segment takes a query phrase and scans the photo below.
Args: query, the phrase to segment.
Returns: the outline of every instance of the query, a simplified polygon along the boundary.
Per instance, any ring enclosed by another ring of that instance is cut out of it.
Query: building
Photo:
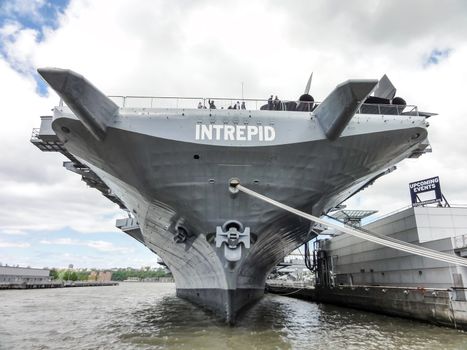
[[[326,252],[330,274],[326,277],[331,279],[330,284],[339,285],[395,286],[429,288],[450,288],[462,290],[467,286],[467,268],[411,254],[365,241],[347,234],[344,234],[325,241],[321,241],[321,249]],[[463,257],[467,257],[467,208],[425,207],[413,207],[380,219],[365,226],[364,229],[400,240],[435,250]]]
[[[97,281],[102,282],[106,282],[111,281],[112,276],[112,272],[108,271],[100,271],[98,275],[97,276]]]
[[[25,267],[20,267],[0,266],[0,283],[5,284],[11,284],[34,283],[42,283],[51,282],[50,271],[49,269],[41,269]]]
[[[91,271],[90,276],[89,274],[88,280],[91,281],[106,282],[111,281],[112,276],[112,272],[110,271],[101,271],[97,272],[95,271]]]
[[[91,271],[88,277],[88,280],[91,281],[97,281],[97,272],[95,271]]]

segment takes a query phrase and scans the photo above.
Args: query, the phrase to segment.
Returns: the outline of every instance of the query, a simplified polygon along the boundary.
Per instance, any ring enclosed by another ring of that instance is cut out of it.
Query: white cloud
[[[41,257],[41,264],[36,263],[37,259],[30,259],[26,258],[22,261],[18,261],[24,266],[29,265],[38,267],[45,266],[66,267],[72,262],[75,268],[102,268],[127,267],[136,267],[147,266],[158,267],[156,260],[153,254],[149,254],[146,256],[137,256],[134,253],[127,256],[122,256],[123,254],[119,252],[112,254],[108,253],[103,257],[102,252],[97,251],[96,254],[79,254],[72,251],[53,255],[51,259],[50,256]]]
[[[0,58],[0,74],[3,82],[0,86],[0,94],[3,102],[0,117],[3,126],[0,130],[0,138],[3,144],[0,154],[0,187],[2,191],[0,198],[0,231],[18,231],[55,230],[70,227],[80,232],[99,232],[118,231],[114,227],[114,219],[121,215],[115,204],[109,202],[99,192],[90,189],[76,176],[65,170],[61,165],[66,158],[54,153],[43,153],[29,142],[32,128],[40,126],[40,115],[50,115],[50,109],[58,102],[56,97],[39,97],[35,92],[35,83],[32,78],[19,74],[9,67],[5,61]]]
[[[2,40],[3,51],[9,61],[15,69],[23,72],[27,72],[32,70],[31,62],[33,58],[34,52],[37,45],[38,31],[31,29],[26,29],[21,27],[15,23],[9,23],[0,29],[0,40]]]
[[[14,235],[23,236],[27,235],[27,233],[23,231],[15,229],[5,229],[0,231],[0,234],[9,235]]]
[[[131,251],[128,248],[120,247],[115,246],[112,242],[104,241],[100,240],[98,241],[92,241],[86,242],[86,245],[97,250],[105,252],[127,252]]]
[[[54,245],[77,246],[82,246],[92,248],[102,252],[113,252],[130,253],[134,250],[124,247],[117,246],[113,243],[108,241],[98,240],[80,240],[68,238],[57,238],[59,239],[47,240],[40,240],[39,243],[47,245]]]
[[[81,243],[80,241],[69,238],[58,238],[60,239],[48,240],[42,240],[38,243],[44,244],[51,245],[80,245]]]
[[[21,243],[22,242],[10,242],[0,241],[0,248],[27,248],[31,246],[29,243],[25,242]]]

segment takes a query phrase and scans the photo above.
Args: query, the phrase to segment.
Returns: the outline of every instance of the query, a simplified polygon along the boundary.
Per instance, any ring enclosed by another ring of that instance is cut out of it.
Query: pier
[[[298,282],[268,281],[266,287],[266,292],[317,302],[322,302],[400,317],[414,319],[438,325],[467,330],[467,302],[463,300],[456,300],[459,293],[464,293],[464,289],[446,289],[382,286],[356,286],[316,287]]]
[[[50,270],[46,268],[40,269],[36,268],[7,266],[0,266],[0,290],[11,289],[29,289],[52,288],[79,287],[108,286],[114,286],[119,284],[116,282],[110,281],[111,274],[107,276],[103,275],[101,279],[84,281],[59,280],[53,279],[50,275]],[[97,274],[93,277],[97,278]],[[104,279],[105,276],[108,280]]]
[[[10,283],[0,283],[0,290],[11,289],[31,289],[54,288],[82,287],[114,286],[116,286],[120,283],[109,281],[62,281],[51,281],[47,282],[24,282],[20,283],[16,282]]]
[[[266,291],[272,293],[313,301],[333,304],[395,316],[414,319],[459,329],[467,330],[467,299],[466,295],[467,267],[453,264],[447,261],[439,261],[426,257],[414,256],[409,252],[399,251],[371,242],[363,244],[361,238],[337,232],[332,238],[315,241],[315,249],[312,269],[315,275],[315,283],[305,283],[293,281],[269,280],[266,285]],[[413,246],[433,249],[456,258],[464,259],[467,255],[467,237],[464,233],[467,226],[467,207],[410,207],[383,217],[362,227],[368,232],[409,243]]]

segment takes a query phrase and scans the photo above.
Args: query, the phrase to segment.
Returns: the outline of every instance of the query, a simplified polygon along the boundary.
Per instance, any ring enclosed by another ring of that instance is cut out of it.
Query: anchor
[[[223,227],[219,226],[216,227],[216,248],[221,248],[224,244],[224,256],[227,261],[232,262],[236,262],[240,260],[242,256],[242,246],[246,249],[250,249],[250,228],[246,227],[241,233],[239,225],[223,225],[227,229],[224,231]]]

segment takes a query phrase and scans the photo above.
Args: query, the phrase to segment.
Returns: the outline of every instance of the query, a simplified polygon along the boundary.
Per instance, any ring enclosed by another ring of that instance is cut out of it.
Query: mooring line
[[[232,180],[230,185],[234,190],[238,190],[244,193],[257,198],[277,207],[316,223],[318,223],[326,227],[335,229],[338,231],[343,232],[362,239],[378,244],[409,253],[437,260],[456,265],[467,267],[467,259],[459,257],[420,246],[402,241],[372,232],[371,233],[344,226],[340,226],[296,209],[279,202],[254,191],[243,186],[236,180],[234,183]]]
[[[294,291],[282,294],[280,293],[274,293],[272,292],[273,294],[281,296],[285,296],[289,295],[294,294],[307,288],[304,288],[306,287],[302,288],[301,288]]]

